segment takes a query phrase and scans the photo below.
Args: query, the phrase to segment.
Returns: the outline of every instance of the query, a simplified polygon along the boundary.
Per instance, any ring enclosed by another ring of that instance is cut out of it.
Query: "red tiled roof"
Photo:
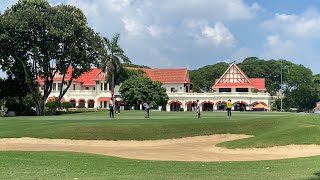
[[[80,82],[84,84],[85,85],[96,85],[95,80],[105,80],[105,76],[104,75],[100,75],[101,73],[101,69],[99,68],[92,68],[91,71],[83,74],[79,77],[75,79],[73,79],[73,81]],[[69,67],[67,71],[67,73],[65,77],[65,80],[69,80],[71,76],[72,71],[73,71],[72,67]],[[53,79],[55,81],[61,81],[62,79],[62,75],[60,75],[57,73]],[[43,80],[38,80],[42,82],[40,83],[43,83]]]
[[[84,84],[82,85],[94,85],[97,83],[92,79],[96,79],[96,77],[101,71],[101,69],[97,68],[92,68],[92,70],[90,72],[82,74],[79,78],[76,79],[81,82],[82,83]],[[105,79],[104,77],[103,80]]]
[[[133,70],[138,70],[140,69],[144,71],[150,79],[154,81],[158,81],[164,83],[187,83],[191,84],[187,68],[157,68],[153,69],[145,68],[136,68],[128,67],[128,69]]]
[[[154,69],[140,68],[127,68],[130,69],[140,69],[144,71],[151,80],[155,81],[159,81],[163,83],[187,83],[191,84],[187,68],[159,68]],[[101,69],[97,68],[93,68],[90,72],[82,74],[79,78],[75,79],[72,80],[75,81],[80,82],[86,85],[95,85],[95,81],[98,80],[105,80],[105,76]],[[71,77],[72,67],[69,67],[66,75],[65,80],[67,80]],[[62,80],[62,76],[60,75],[56,75],[53,80],[57,81]]]
[[[214,84],[212,87],[213,89],[225,87],[225,88],[234,87],[253,87],[259,90],[265,90],[265,79],[263,78],[249,78],[251,82],[251,84],[247,83],[224,83]]]
[[[265,86],[265,78],[250,78],[250,80],[255,87],[256,89],[261,90],[265,90],[266,89]]]
[[[320,106],[318,106],[313,109],[317,110],[320,110]]]
[[[170,68],[152,69],[148,69],[144,68],[141,70],[145,71],[149,78],[153,80],[154,81],[159,81],[163,83],[191,83],[188,75],[188,71],[187,68]]]

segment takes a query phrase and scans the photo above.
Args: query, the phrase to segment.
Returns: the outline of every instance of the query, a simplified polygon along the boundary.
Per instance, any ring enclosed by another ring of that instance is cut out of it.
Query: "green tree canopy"
[[[120,88],[120,92],[124,100],[128,105],[133,106],[137,109],[139,109],[140,104],[141,104],[145,101],[149,101],[151,106],[165,106],[167,103],[169,98],[164,87],[162,87],[160,82],[150,80],[145,74],[140,74],[138,75],[134,75],[132,76],[122,84]]]
[[[216,79],[220,78],[221,76],[229,66],[227,63],[222,62],[220,63],[214,64],[212,65],[208,65],[195,70],[190,70],[189,73],[190,79],[193,84],[193,91],[198,92],[205,92],[212,91],[212,87]]]
[[[52,89],[53,78],[59,73],[62,78],[62,84],[66,86],[60,90],[59,101],[57,101],[57,106],[63,96],[71,85],[73,79],[78,77],[85,72],[90,71],[92,66],[99,64],[101,57],[105,52],[103,42],[100,36],[87,26],[87,21],[85,16],[80,9],[73,6],[62,5],[51,7],[49,3],[45,0],[19,0],[17,4],[6,10],[0,17],[0,64],[3,69],[9,71],[15,64],[20,64],[23,68],[25,75],[24,79],[27,84],[36,103],[37,113],[40,114],[43,112],[44,104]],[[39,78],[44,82],[42,96],[40,96],[39,87],[40,83],[38,82]],[[73,68],[70,76],[66,81],[66,75],[69,67]]]

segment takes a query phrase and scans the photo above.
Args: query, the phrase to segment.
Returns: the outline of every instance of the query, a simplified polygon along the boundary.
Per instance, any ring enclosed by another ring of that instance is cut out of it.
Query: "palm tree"
[[[107,53],[103,61],[101,66],[103,71],[108,73],[108,77],[107,75],[107,80],[111,86],[111,88],[112,98],[114,95],[114,88],[115,76],[118,74],[121,67],[122,62],[130,64],[131,62],[129,58],[124,54],[124,52],[118,43],[120,38],[120,34],[118,33],[110,40],[105,37],[103,38],[105,42]]]

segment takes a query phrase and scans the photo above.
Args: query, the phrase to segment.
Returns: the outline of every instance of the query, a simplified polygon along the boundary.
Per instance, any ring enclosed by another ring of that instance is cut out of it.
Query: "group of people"
[[[227,118],[231,118],[231,117],[232,113],[231,115],[232,103],[230,99],[229,99],[226,104],[227,110]],[[198,118],[201,118],[201,110],[200,110],[202,105],[201,104],[198,99],[197,102],[196,111],[198,115]]]
[[[120,109],[121,105],[119,101],[116,100],[114,103],[113,98],[111,98],[109,102],[110,118],[114,118],[114,108],[115,110],[115,107],[118,112],[119,115],[120,113]],[[144,101],[143,105],[145,118],[149,118],[149,114],[150,106],[148,101]],[[230,99],[229,99],[226,104],[227,110],[227,118],[231,118],[231,113],[232,103]],[[197,101],[196,110],[198,116],[196,117],[201,118],[201,104],[198,99]]]
[[[120,109],[121,105],[120,101],[117,101],[116,99],[115,103],[113,98],[111,98],[109,102],[110,117],[110,118],[114,118],[114,114],[115,108],[118,113],[119,115],[120,113]]]
[[[110,114],[110,118],[114,118],[114,112],[116,107],[116,111],[118,112],[119,115],[120,113],[121,104],[119,100],[118,102],[116,99],[115,103],[113,98],[111,98],[109,102],[109,108]],[[145,101],[143,104],[144,109],[145,113],[145,118],[149,118],[149,112],[150,106],[148,101]]]

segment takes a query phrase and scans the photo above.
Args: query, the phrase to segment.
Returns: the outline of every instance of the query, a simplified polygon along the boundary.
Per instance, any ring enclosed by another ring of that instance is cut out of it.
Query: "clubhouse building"
[[[213,80],[213,92],[207,93],[196,93],[191,90],[192,84],[190,80],[187,68],[158,68],[152,69],[142,68],[150,79],[154,81],[160,81],[166,90],[169,97],[169,101],[165,107],[166,111],[193,111],[198,99],[202,105],[201,111],[207,111],[224,110],[227,100],[230,99],[234,104],[234,110],[251,110],[256,105],[260,104],[267,108],[270,107],[270,95],[265,91],[265,78],[250,78],[235,64],[231,64],[229,67],[219,79]],[[102,69],[94,68],[90,72],[82,75],[78,78],[73,80],[72,84],[62,99],[62,101],[68,101],[72,103],[73,107],[86,108],[107,108],[109,101],[111,98],[111,89],[105,78],[105,73],[100,70]],[[54,78],[53,88],[48,100],[58,97],[60,89],[65,87],[61,84],[62,75],[57,74]],[[119,90],[120,86],[115,86],[115,96],[120,98]],[[68,74],[65,79],[68,80]]]

